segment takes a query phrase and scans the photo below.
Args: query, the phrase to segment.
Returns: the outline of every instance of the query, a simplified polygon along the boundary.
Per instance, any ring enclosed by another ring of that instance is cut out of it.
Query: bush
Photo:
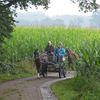
[[[34,66],[33,68],[34,64],[34,63],[30,61],[20,61],[22,62],[13,63],[15,62],[11,63],[5,62],[7,63],[2,63],[2,67],[0,67],[0,72],[5,74],[9,74],[7,73],[15,75],[16,74],[27,73],[31,73],[35,71],[36,70]]]
[[[95,40],[90,44],[92,45],[88,44],[85,44],[78,49],[79,50],[79,54],[80,58],[79,60],[75,60],[77,75],[74,79],[73,85],[74,87],[72,88],[76,91],[79,91],[80,92],[80,96],[79,94],[76,98],[73,99],[76,100],[99,100],[100,96],[100,78],[99,80],[100,74],[99,66],[100,64],[100,56],[99,58],[100,53],[100,49],[99,49],[100,47],[98,47],[100,42],[98,42]]]
[[[97,81],[97,77],[96,79],[94,75],[91,75],[91,77],[87,78],[80,75],[78,75],[78,76],[74,78],[73,84],[73,88],[74,90],[79,92],[81,94],[79,95],[75,98],[73,99],[76,100],[99,100],[100,96],[100,85],[99,78]]]

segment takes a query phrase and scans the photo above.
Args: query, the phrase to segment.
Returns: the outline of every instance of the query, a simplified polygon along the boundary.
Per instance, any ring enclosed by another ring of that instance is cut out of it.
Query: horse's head
[[[34,57],[36,60],[39,56],[39,53],[38,49],[34,51]]]
[[[68,48],[66,48],[66,52],[65,56],[66,56],[70,55],[68,54],[71,53],[71,50]]]

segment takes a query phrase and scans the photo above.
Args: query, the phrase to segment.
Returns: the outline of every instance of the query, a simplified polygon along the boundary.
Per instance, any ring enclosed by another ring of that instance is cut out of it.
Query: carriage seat
[[[60,57],[60,61],[65,61],[65,57],[62,57],[61,59]]]
[[[57,63],[57,57],[56,55],[53,61],[53,56],[48,56],[48,61],[55,63]],[[60,58],[61,63],[63,61],[65,61],[65,57],[64,57]]]

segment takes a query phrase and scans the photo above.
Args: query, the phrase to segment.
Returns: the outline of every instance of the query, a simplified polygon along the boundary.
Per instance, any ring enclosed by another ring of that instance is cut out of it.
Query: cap
[[[51,41],[48,41],[48,43],[51,43]]]
[[[59,42],[60,45],[63,45],[61,44],[63,43]]]

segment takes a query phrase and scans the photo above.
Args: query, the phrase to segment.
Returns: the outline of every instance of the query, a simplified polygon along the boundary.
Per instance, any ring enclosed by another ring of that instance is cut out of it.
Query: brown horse
[[[74,65],[73,58],[75,58],[79,59],[79,56],[71,51],[70,49],[66,48],[66,52],[65,56],[68,56],[69,68],[70,68],[71,63],[72,65],[72,69]]]
[[[38,78],[40,78],[40,73],[44,76],[45,76],[44,73],[46,73],[46,78],[47,76],[47,66],[45,62],[46,62],[47,58],[45,55],[40,55],[38,49],[34,51],[34,56],[37,69],[38,74]]]

